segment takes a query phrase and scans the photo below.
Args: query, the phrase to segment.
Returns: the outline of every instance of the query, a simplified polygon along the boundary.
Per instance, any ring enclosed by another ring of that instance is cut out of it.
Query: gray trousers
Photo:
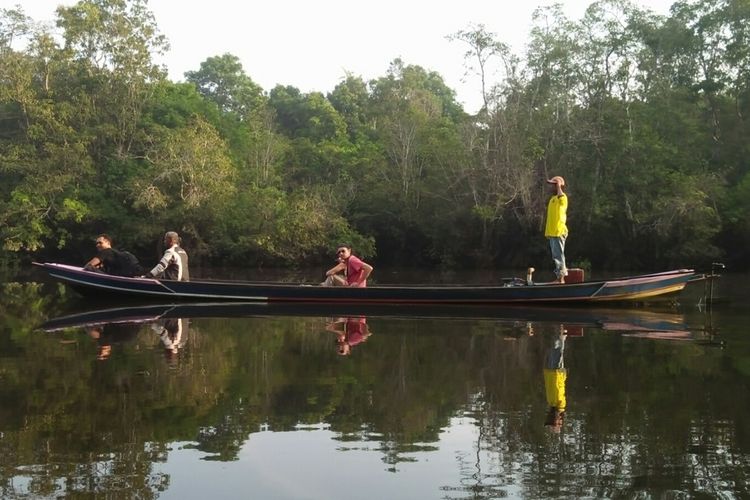
[[[346,282],[346,278],[340,274],[332,275],[327,277],[325,281],[320,284],[322,286],[348,286]]]
[[[562,278],[568,275],[564,252],[567,235],[564,236],[548,238],[549,240],[552,256],[555,266],[554,272],[558,279]]]

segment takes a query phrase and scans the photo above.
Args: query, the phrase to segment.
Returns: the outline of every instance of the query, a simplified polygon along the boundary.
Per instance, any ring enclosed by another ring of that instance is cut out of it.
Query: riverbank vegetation
[[[154,60],[169,49],[145,0],[84,0],[56,11],[56,27],[39,25],[17,8],[0,10],[0,242],[3,259],[81,259],[93,251],[93,238],[98,231],[113,234],[119,246],[151,260],[164,230],[179,230],[193,259],[218,264],[285,265],[328,262],[332,246],[347,240],[362,255],[379,264],[461,267],[538,265],[548,259],[542,226],[548,192],[543,179],[562,174],[569,184],[569,260],[598,267],[639,268],[703,265],[720,258],[739,265],[749,262],[750,236],[750,133],[750,3],[746,0],[680,0],[665,17],[620,0],[594,2],[579,21],[566,18],[559,7],[540,8],[535,14],[526,53],[515,54],[480,23],[446,36],[467,49],[466,65],[482,83],[483,108],[474,114],[465,111],[440,75],[414,62],[394,60],[383,76],[367,81],[351,73],[330,91],[305,93],[289,85],[261,89],[233,54],[216,54],[174,83]],[[504,68],[500,80],[487,70],[493,63]]]

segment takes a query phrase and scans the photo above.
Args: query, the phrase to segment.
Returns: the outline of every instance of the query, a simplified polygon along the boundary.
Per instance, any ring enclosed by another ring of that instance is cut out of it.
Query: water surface
[[[4,498],[79,496],[187,498],[549,498],[616,497],[620,498],[747,497],[750,468],[750,425],[746,419],[750,381],[750,343],[746,337],[745,278],[727,276],[716,293],[726,301],[709,314],[695,306],[701,293],[690,291],[678,307],[623,309],[450,309],[404,311],[278,310],[261,307],[183,311],[169,307],[135,308],[133,303],[83,302],[63,286],[32,282],[2,284],[0,331],[0,495]],[[548,395],[564,391],[564,409],[552,407]],[[120,310],[105,314],[59,318],[115,308]]]

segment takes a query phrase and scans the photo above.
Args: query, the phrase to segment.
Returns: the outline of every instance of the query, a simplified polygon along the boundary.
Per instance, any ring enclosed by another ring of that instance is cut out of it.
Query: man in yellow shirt
[[[552,194],[548,203],[545,230],[545,237],[549,240],[551,252],[555,267],[556,283],[565,283],[565,277],[568,273],[564,254],[565,244],[568,234],[568,229],[566,223],[568,202],[567,197],[564,191],[565,182],[562,176],[556,176],[546,181],[551,185]]]

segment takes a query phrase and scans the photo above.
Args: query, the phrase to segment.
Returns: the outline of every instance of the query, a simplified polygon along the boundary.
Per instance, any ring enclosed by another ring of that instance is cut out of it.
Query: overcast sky
[[[304,92],[314,91],[329,92],[349,73],[369,79],[385,75],[390,62],[399,56],[406,64],[416,64],[439,73],[468,111],[475,112],[481,101],[479,81],[475,78],[466,78],[463,56],[467,46],[444,39],[447,35],[480,23],[519,54],[523,52],[534,9],[539,6],[553,4],[554,0],[462,0],[447,2],[436,0],[382,0],[367,2],[352,0],[271,0],[263,2],[248,2],[241,0],[150,0],[149,4],[161,31],[169,40],[171,49],[164,61],[174,82],[183,80],[185,71],[196,70],[207,57],[229,53],[239,57],[247,74],[267,91],[277,84],[292,85]],[[75,0],[0,0],[0,7],[9,8],[20,3],[27,15],[38,21],[52,21],[56,5],[73,5]],[[568,18],[579,19],[592,0],[560,0]],[[639,0],[634,3],[666,15],[673,0]]]

